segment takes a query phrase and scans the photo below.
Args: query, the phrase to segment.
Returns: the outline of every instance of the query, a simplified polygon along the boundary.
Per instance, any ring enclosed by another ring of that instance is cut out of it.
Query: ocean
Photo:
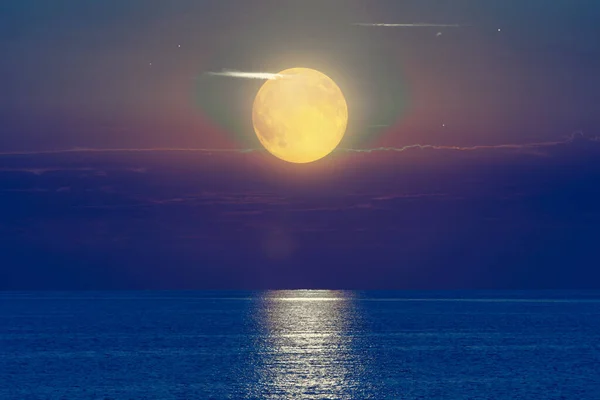
[[[256,292],[227,291],[149,292],[0,292],[0,400],[68,400],[275,399],[541,399],[600,400],[600,292],[420,292],[278,291]]]

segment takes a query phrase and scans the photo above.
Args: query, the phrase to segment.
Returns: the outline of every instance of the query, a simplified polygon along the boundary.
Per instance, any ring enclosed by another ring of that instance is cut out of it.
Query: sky
[[[600,189],[600,3],[594,0],[449,0],[208,1],[108,0],[103,1],[59,0],[4,0],[0,8],[0,289],[20,290],[345,288],[350,289],[556,289],[599,288]],[[349,114],[348,129],[337,151],[313,164],[295,165],[274,158],[262,148],[252,128],[252,102],[264,80],[218,75],[225,70],[273,74],[291,67],[316,68],[331,77],[345,94]]]

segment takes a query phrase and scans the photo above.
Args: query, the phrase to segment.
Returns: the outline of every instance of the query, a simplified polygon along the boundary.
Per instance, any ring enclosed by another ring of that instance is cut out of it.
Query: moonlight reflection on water
[[[334,291],[286,291],[282,292],[270,292],[260,299],[260,305],[257,309],[257,320],[263,330],[258,346],[262,355],[258,363],[259,380],[251,390],[251,394],[261,398],[280,399],[301,398],[305,399],[318,398],[351,398],[356,389],[365,366],[354,350],[354,335],[357,316],[351,293]]]

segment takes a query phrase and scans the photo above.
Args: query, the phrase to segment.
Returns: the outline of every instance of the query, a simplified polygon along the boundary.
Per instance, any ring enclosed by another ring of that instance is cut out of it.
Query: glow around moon
[[[341,90],[327,75],[313,69],[303,68],[293,68],[279,72],[280,78],[269,80],[261,87],[254,101],[252,116],[254,129],[260,142],[271,154],[285,161],[296,163],[308,163],[323,158],[335,149],[343,138],[348,123],[348,111],[346,102]]]

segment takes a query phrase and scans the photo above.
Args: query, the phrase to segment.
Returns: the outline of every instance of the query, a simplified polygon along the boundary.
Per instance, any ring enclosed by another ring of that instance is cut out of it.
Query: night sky
[[[600,288],[600,3],[596,0],[329,0],[325,1],[157,0],[5,0],[0,3],[0,289],[253,289],[278,288],[419,289],[543,289]],[[329,156],[312,164],[288,164],[263,150],[252,128],[251,103],[264,80],[210,75],[225,70],[274,73],[292,67],[315,68],[330,76],[345,94],[349,112],[349,127],[340,147]],[[356,24],[429,24],[438,26],[361,26]]]

